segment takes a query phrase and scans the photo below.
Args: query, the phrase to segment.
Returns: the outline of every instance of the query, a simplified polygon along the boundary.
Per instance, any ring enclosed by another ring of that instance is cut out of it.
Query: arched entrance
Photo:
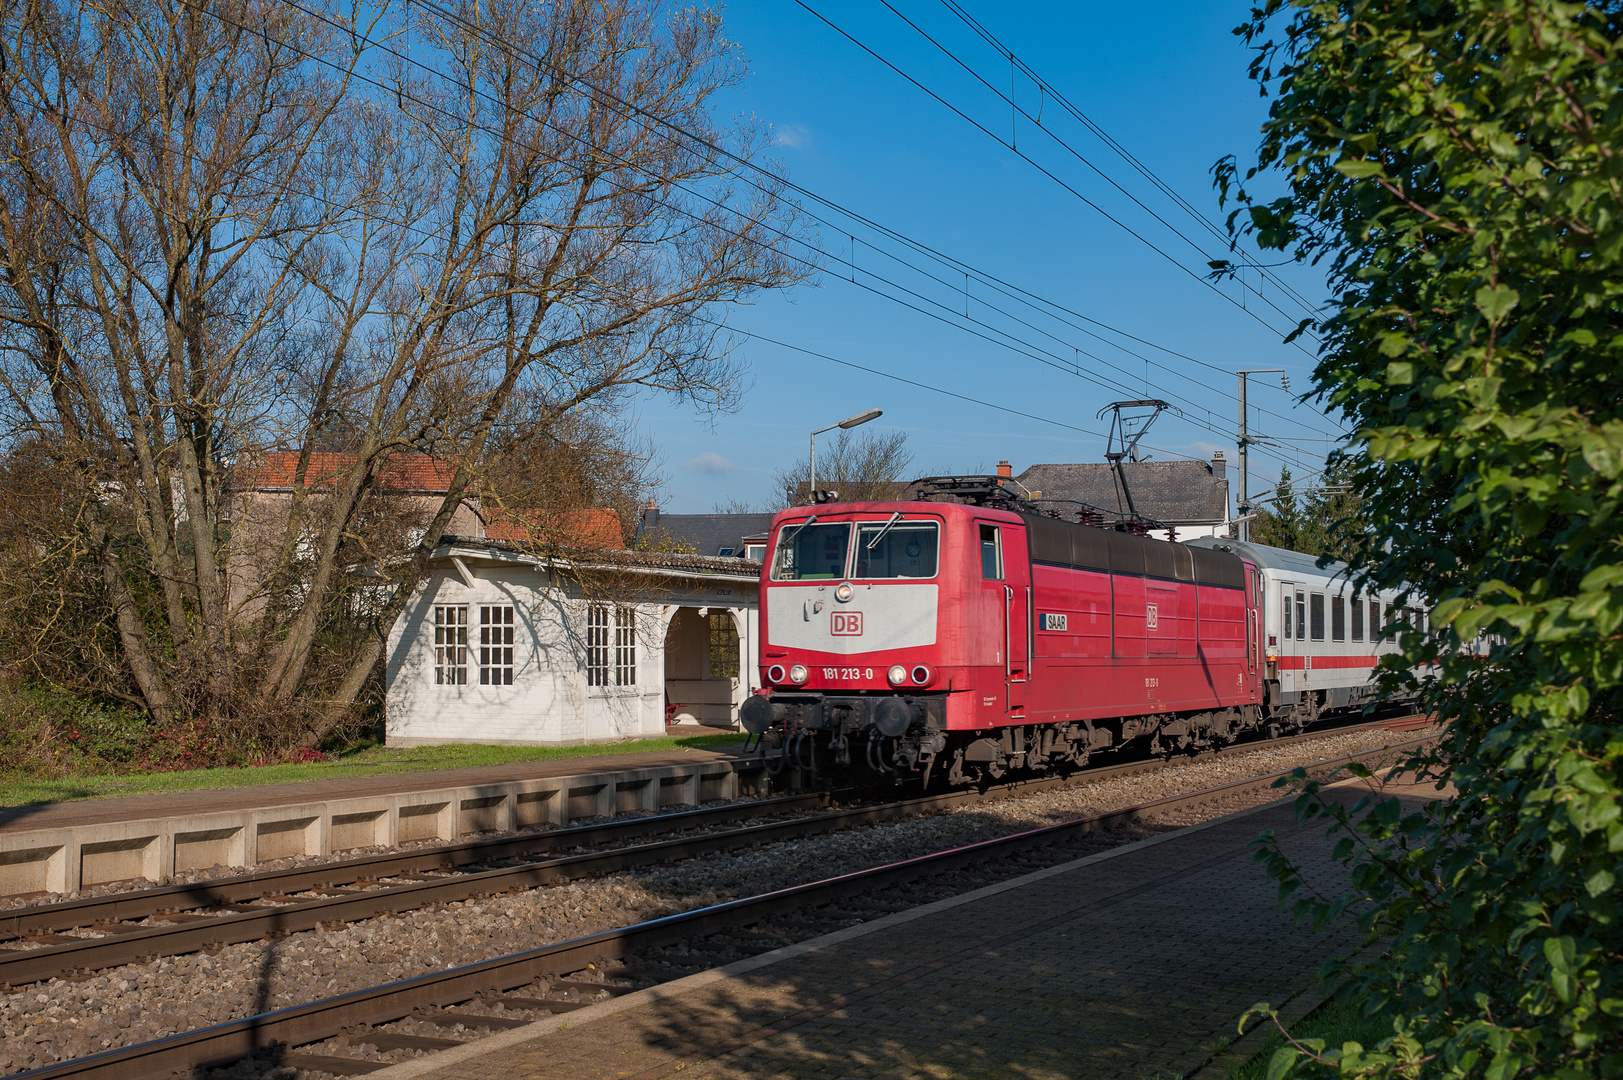
[[[741,674],[740,635],[733,613],[729,609],[684,607],[677,609],[668,626],[665,639],[665,696],[668,722],[701,724],[717,727],[735,726]]]

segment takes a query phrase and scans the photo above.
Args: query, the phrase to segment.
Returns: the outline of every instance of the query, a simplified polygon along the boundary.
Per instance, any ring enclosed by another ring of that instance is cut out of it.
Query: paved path
[[[1274,828],[1320,888],[1336,890],[1345,873],[1329,860],[1322,826],[1298,831],[1287,803],[1232,815],[860,926],[373,1074],[370,1080],[654,1080],[679,1073],[683,1080],[847,1080],[851,1078],[1125,1078],[1179,1077],[1202,1063],[1247,1007],[1262,999],[1277,1004],[1312,986],[1321,960],[1354,949],[1358,936],[1348,920],[1316,934],[1277,909],[1274,890],[1246,847],[1264,828]],[[1407,800],[1436,796],[1432,789],[1401,789]]]
[[[254,808],[307,804],[339,799],[445,789],[533,779],[596,774],[701,761],[741,758],[740,745],[573,758],[559,760],[330,779],[185,792],[0,807],[0,833],[56,828],[153,818],[164,818]],[[702,734],[717,734],[709,729],[699,729]]]

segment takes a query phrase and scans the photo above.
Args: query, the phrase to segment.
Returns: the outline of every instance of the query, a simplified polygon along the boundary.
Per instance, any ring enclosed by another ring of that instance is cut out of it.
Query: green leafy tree
[[[1289,467],[1283,469],[1274,495],[1264,502],[1258,515],[1251,523],[1250,537],[1256,542],[1327,558],[1345,561],[1354,550],[1367,526],[1362,513],[1362,498],[1352,484],[1347,463],[1338,460],[1327,470],[1318,484],[1304,490],[1300,503]]]
[[[1313,328],[1322,346],[1316,388],[1358,431],[1343,464],[1363,498],[1368,528],[1350,553],[1362,583],[1417,589],[1435,606],[1430,631],[1406,633],[1388,679],[1419,662],[1435,661],[1420,691],[1450,725],[1438,748],[1414,763],[1455,785],[1456,796],[1407,818],[1390,802],[1359,818],[1341,815],[1355,891],[1339,898],[1312,897],[1279,849],[1261,852],[1299,909],[1321,919],[1353,906],[1371,937],[1390,942],[1384,961],[1354,975],[1370,1006],[1391,1022],[1390,1036],[1374,1046],[1287,1045],[1269,1075],[1304,1067],[1367,1075],[1581,1078],[1623,1075],[1623,909],[1619,905],[1623,652],[1623,417],[1619,417],[1623,279],[1623,5],[1496,0],[1393,3],[1266,0],[1238,31],[1256,49],[1252,74],[1273,99],[1256,166],[1243,176],[1231,161],[1218,164],[1217,183],[1237,204],[1233,228],[1328,270],[1335,294],[1329,315]],[[1286,180],[1286,194],[1264,202],[1246,188],[1256,176]],[[1303,813],[1329,813],[1308,788]],[[1459,648],[1491,641],[1486,660]]]
[[[1304,517],[1293,488],[1291,471],[1284,467],[1273,496],[1261,502],[1261,508],[1250,524],[1250,538],[1260,544],[1291,550],[1307,550],[1303,547]]]

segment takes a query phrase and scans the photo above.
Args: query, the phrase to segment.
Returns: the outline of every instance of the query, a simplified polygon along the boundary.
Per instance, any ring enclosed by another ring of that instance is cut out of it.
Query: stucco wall
[[[663,648],[668,623],[678,610],[713,597],[717,607],[754,606],[754,587],[731,582],[710,586],[702,582],[628,605],[636,614],[636,686],[587,686],[586,625],[588,602],[574,586],[555,583],[544,570],[525,564],[480,565],[463,561],[473,582],[470,588],[453,565],[437,566],[391,630],[387,654],[386,734],[389,744],[473,742],[525,745],[562,745],[664,734],[665,674]],[[510,604],[515,608],[514,681],[511,686],[481,686],[478,673],[479,605]],[[469,606],[469,684],[435,684],[434,607],[446,604]],[[753,643],[741,644],[742,658],[755,655]],[[610,640],[612,662],[613,624],[611,615]]]

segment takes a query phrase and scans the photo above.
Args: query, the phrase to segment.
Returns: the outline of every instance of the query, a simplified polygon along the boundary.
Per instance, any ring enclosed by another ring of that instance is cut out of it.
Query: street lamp
[[[1239,383],[1239,426],[1238,431],[1239,469],[1239,485],[1236,522],[1238,526],[1238,539],[1243,542],[1249,540],[1251,513],[1248,495],[1248,447],[1251,441],[1248,436],[1247,415],[1247,378],[1249,374],[1278,373],[1282,375],[1281,384],[1283,389],[1289,391],[1289,378],[1284,369],[1248,369],[1237,372]]]
[[[882,410],[875,408],[848,418],[834,425],[813,431],[810,438],[810,461],[809,494],[812,502],[816,503],[815,468],[815,436],[836,428],[850,429],[878,418],[882,415]]]

